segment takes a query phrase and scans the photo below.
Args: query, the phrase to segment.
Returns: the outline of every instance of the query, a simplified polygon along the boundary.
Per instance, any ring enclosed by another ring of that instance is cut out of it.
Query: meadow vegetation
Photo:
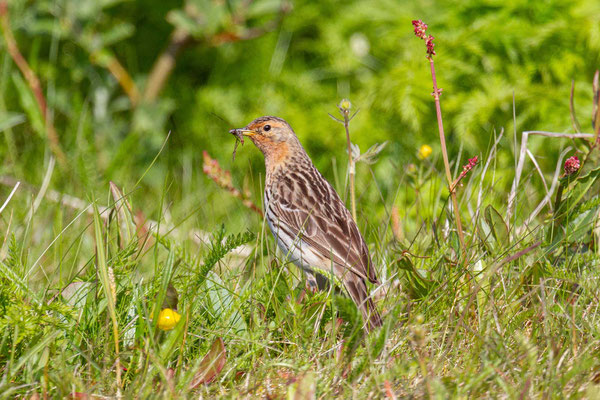
[[[599,262],[600,244],[600,110],[600,3],[594,0],[545,0],[318,1],[2,0],[0,8],[0,397],[47,398],[98,396],[134,398],[469,398],[600,398]],[[292,125],[316,165],[355,213],[383,284],[372,288],[385,325],[367,335],[354,303],[338,291],[308,292],[301,274],[277,248],[262,215],[263,157],[248,141],[231,158],[236,139],[227,132],[263,115],[281,116]],[[435,67],[445,130],[444,151],[440,139],[425,43],[414,36],[412,20],[426,21],[435,40]],[[347,131],[356,173],[349,174]],[[442,152],[448,153],[448,175]]]

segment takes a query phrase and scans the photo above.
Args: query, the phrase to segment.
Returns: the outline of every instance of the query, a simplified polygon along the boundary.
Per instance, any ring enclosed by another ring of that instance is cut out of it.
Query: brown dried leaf
[[[198,369],[198,371],[190,383],[190,388],[193,389],[202,384],[208,384],[214,380],[224,367],[226,362],[226,353],[224,343],[222,338],[217,338],[206,355],[202,360]]]
[[[178,305],[178,293],[174,286],[170,283],[169,282],[167,289],[164,300],[163,301],[162,307],[163,309],[168,308],[176,310]]]
[[[139,242],[139,246],[144,245],[144,250],[146,250],[153,246],[154,242],[155,242],[152,234],[151,234],[147,220],[144,214],[141,210],[138,210],[134,217],[137,235]]]

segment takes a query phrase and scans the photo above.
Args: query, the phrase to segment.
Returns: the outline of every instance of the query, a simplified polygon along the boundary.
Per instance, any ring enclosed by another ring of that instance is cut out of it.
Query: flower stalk
[[[436,54],[434,48],[434,37],[426,34],[428,26],[420,20],[413,20],[412,22],[416,36],[426,41],[427,57],[429,61],[433,84],[433,91],[432,95],[434,98],[442,153],[446,176],[452,202],[461,249],[463,257],[466,261],[466,248],[463,229],[458,206],[458,202],[455,189],[455,183],[452,178],[448,157],[442,117],[440,101],[440,96],[443,90],[439,87],[438,89],[433,57]]]
[[[343,118],[343,121],[329,114],[331,118],[343,124],[346,133],[348,157],[348,175],[350,190],[351,213],[354,220],[357,220],[356,214],[355,193],[355,169],[356,161],[352,154],[352,147],[349,130],[349,124],[358,111],[358,110],[350,117],[351,104],[349,100],[343,99],[337,106]]]

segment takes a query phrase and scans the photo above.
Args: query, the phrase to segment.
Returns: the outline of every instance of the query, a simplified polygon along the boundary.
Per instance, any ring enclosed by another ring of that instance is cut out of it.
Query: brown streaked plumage
[[[244,128],[229,131],[234,134],[248,136],[264,155],[266,171],[264,202],[267,222],[281,249],[298,266],[304,271],[310,284],[314,287],[324,281],[323,277],[334,275],[343,285],[360,310],[369,329],[382,325],[381,317],[370,296],[365,281],[379,284],[366,244],[349,212],[332,186],[323,177],[315,167],[289,124],[281,118],[266,116],[254,120]]]

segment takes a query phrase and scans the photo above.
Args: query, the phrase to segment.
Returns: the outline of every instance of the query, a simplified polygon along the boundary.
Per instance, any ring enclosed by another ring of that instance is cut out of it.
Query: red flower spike
[[[463,166],[463,171],[465,174],[471,170],[478,162],[478,156],[472,157],[474,158],[469,159],[467,164]]]
[[[426,40],[427,53],[430,57],[436,54],[434,48],[434,41],[433,43],[434,37],[430,35],[429,35]]]
[[[427,57],[431,57],[436,54],[434,48],[434,37],[430,35],[426,35],[426,32],[429,26],[421,20],[413,20],[412,23],[414,27],[414,32],[417,37],[423,39],[426,43],[427,53]]]
[[[479,163],[478,156],[477,156],[474,157],[468,160],[468,163],[463,166],[463,170],[458,177],[452,184],[450,188],[452,190],[450,191],[454,191],[461,181],[468,173],[471,170]]]
[[[425,34],[428,27],[422,20],[413,20],[412,23],[414,27],[414,32],[416,36],[422,39],[423,39],[427,38]]]

